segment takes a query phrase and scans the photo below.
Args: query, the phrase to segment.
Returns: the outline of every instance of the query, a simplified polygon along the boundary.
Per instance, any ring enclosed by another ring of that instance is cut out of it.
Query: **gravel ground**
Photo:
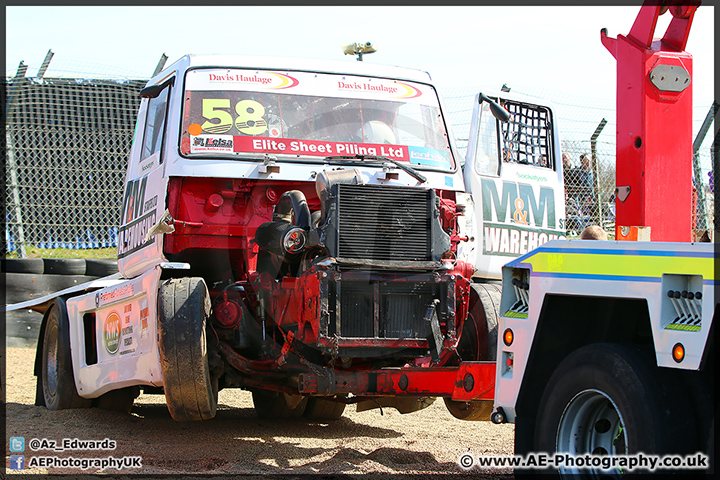
[[[61,453],[43,450],[35,452],[25,449],[26,462],[37,455],[83,458],[142,456],[142,468],[121,471],[130,474],[165,474],[170,475],[199,473],[205,475],[240,474],[409,474],[425,477],[431,474],[464,474],[457,461],[461,454],[468,452],[474,455],[513,455],[513,424],[495,425],[489,422],[465,422],[450,416],[440,398],[425,410],[405,415],[388,408],[357,413],[354,406],[348,406],[342,419],[327,424],[302,420],[269,421],[259,419],[254,411],[250,392],[230,388],[220,392],[217,416],[211,422],[179,423],[171,419],[162,395],[140,395],[129,415],[96,409],[52,411],[34,405],[36,379],[33,375],[34,349],[9,347],[6,351],[6,437],[24,437],[27,445],[34,438],[60,441],[66,439],[102,440],[107,438],[118,442],[114,451],[66,451]],[[26,473],[119,473],[114,469],[33,468],[22,470],[7,470],[7,474]],[[470,472],[475,479],[510,474],[510,470],[481,471],[473,468]]]

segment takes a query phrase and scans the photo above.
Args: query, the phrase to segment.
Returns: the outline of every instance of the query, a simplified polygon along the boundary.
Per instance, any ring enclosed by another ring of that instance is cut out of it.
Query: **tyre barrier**
[[[32,258],[14,259],[2,259],[1,270],[5,277],[5,303],[9,305],[32,300],[77,285],[117,273],[117,260],[111,259],[50,259]],[[5,312],[7,347],[34,347],[38,339],[39,329],[43,315],[28,309]]]
[[[44,273],[44,260],[39,258],[23,258],[19,259],[13,258],[2,258],[0,261],[2,266],[1,271],[7,273],[17,273],[40,274]]]
[[[117,260],[113,259],[85,259],[86,266],[85,275],[90,276],[103,277],[118,273],[118,267]]]
[[[0,271],[4,273],[31,274],[39,275],[43,274],[64,275],[75,275],[95,277],[103,277],[111,275],[118,272],[117,260],[111,259],[43,258],[2,258],[0,261]]]
[[[85,275],[86,265],[85,259],[71,258],[48,258],[43,259],[44,265],[44,274],[70,275]]]

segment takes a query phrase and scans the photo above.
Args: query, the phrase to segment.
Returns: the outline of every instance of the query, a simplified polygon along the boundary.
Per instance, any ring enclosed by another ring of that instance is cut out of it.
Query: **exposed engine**
[[[322,210],[311,214],[303,193],[298,190],[288,191],[281,196],[271,221],[258,226],[255,240],[261,250],[275,257],[272,261],[284,263],[280,269],[304,284],[319,290],[319,302],[315,319],[317,323],[316,344],[324,354],[348,358],[396,355],[406,349],[409,356],[418,357],[417,349],[430,351],[437,360],[443,348],[441,336],[447,334],[453,339],[455,332],[455,277],[449,274],[442,259],[451,249],[450,236],[444,231],[439,220],[440,203],[432,189],[375,185],[365,185],[359,170],[324,171],[317,176],[316,187]]]

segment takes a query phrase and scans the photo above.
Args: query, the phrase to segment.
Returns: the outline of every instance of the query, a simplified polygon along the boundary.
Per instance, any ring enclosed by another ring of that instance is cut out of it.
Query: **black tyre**
[[[85,275],[86,267],[85,259],[71,258],[72,259],[64,258],[48,258],[44,259],[44,274],[67,275]]]
[[[41,369],[38,381],[38,389],[42,391],[42,395],[38,392],[36,403],[42,402],[49,410],[57,410],[75,408],[90,408],[93,400],[80,397],[76,389],[71,358],[68,315],[64,300],[57,298],[48,311],[42,341]]]
[[[304,413],[306,419],[316,421],[332,421],[340,419],[344,412],[346,405],[345,403],[338,402],[316,397],[309,398],[307,406]]]
[[[178,421],[194,421],[214,418],[217,409],[218,379],[211,374],[208,361],[206,326],[210,311],[210,303],[208,291],[203,279],[199,278],[166,279],[161,285],[158,298],[159,344],[160,359],[166,402],[172,417]]]
[[[107,392],[94,400],[93,406],[102,409],[126,413],[130,413],[135,399],[139,396],[140,390],[138,386],[133,386]]]
[[[470,303],[471,309],[464,324],[457,351],[462,361],[494,361],[497,356],[497,330],[501,292],[500,286],[494,284],[472,284],[470,292]],[[468,421],[488,421],[493,411],[493,401],[474,401],[470,402],[456,401],[446,397],[444,401],[449,412],[456,418]]]
[[[497,333],[501,292],[500,286],[496,284],[484,284],[472,283],[470,291],[470,309],[468,317],[464,323],[457,351],[463,361],[495,361],[497,354]]]
[[[44,263],[42,258],[4,258],[0,260],[2,263],[2,271],[8,273],[17,273],[40,274],[44,274]]]
[[[117,260],[111,259],[85,259],[86,267],[85,275],[89,276],[102,277],[108,276],[118,272],[118,267]]]
[[[614,344],[594,344],[580,348],[568,356],[552,374],[541,399],[535,425],[535,451],[554,453],[612,455],[624,455],[642,452],[648,454],[681,454],[695,452],[695,424],[683,409],[686,399],[676,388],[677,384],[673,370],[655,367],[652,353],[635,346]],[[580,470],[576,468],[559,469],[561,475],[621,476],[621,470],[603,471],[599,469]]]
[[[489,421],[494,409],[494,404],[493,400],[462,401],[455,401],[447,397],[444,397],[444,401],[447,409],[455,418],[468,421]]]
[[[297,419],[302,417],[308,403],[308,398],[304,397],[300,399],[294,398],[279,392],[264,390],[254,390],[252,393],[253,404],[256,412],[261,419]]]

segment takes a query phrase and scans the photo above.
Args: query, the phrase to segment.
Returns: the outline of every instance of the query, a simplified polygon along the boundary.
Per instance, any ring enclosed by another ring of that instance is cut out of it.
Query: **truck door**
[[[480,95],[476,96],[464,169],[465,184],[473,196],[478,232],[478,242],[475,277],[500,279],[502,265],[552,239],[565,238],[565,209],[560,147],[554,113],[551,107],[534,103],[518,96],[503,91],[502,95],[487,95],[498,102],[511,114],[508,122],[501,122],[493,116],[487,102],[480,103]]]
[[[118,231],[118,263],[120,272],[127,277],[133,277],[145,270],[149,265],[163,260],[162,249],[162,235],[146,237],[149,229],[157,223],[165,210],[165,195],[167,180],[164,176],[165,159],[168,147],[166,140],[168,115],[174,77],[159,84],[147,87],[141,91],[141,103],[128,165],[125,186],[122,199],[120,225]]]

